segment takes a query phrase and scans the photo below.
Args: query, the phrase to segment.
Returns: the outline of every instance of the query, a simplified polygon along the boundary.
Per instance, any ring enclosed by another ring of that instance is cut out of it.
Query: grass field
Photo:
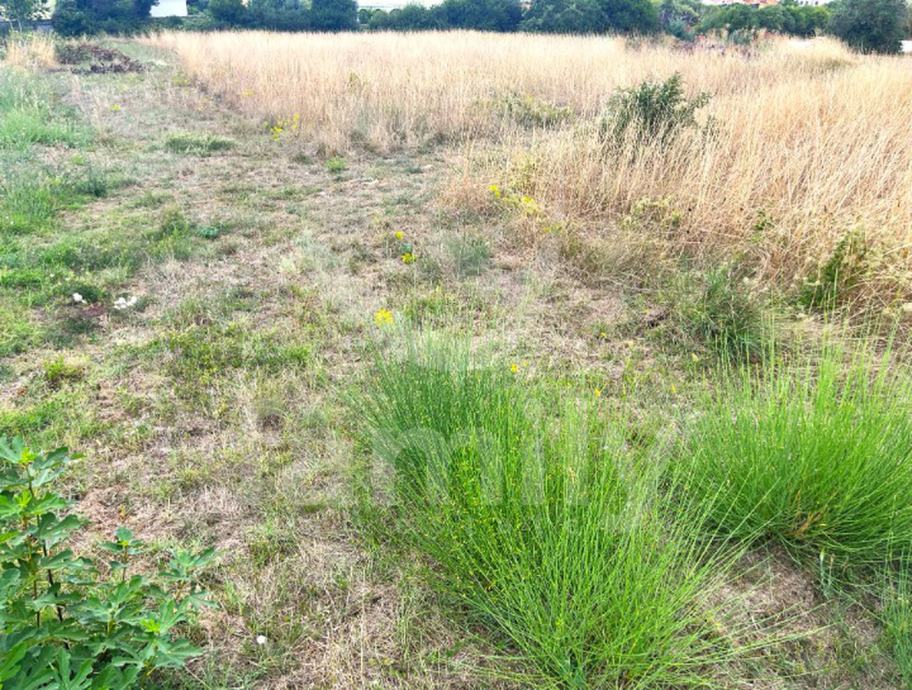
[[[86,456],[65,479],[65,492],[90,525],[80,544],[88,549],[123,523],[150,545],[150,563],[174,545],[217,548],[205,580],[213,605],[186,632],[205,652],[184,668],[153,676],[147,686],[173,688],[898,688],[912,679],[908,554],[912,545],[912,400],[906,336],[912,313],[909,255],[912,227],[912,76],[909,59],[860,56],[826,40],[690,48],[606,38],[472,34],[292,35],[252,33],[179,34],[99,43],[134,59],[122,73],[89,68],[102,52],[72,50],[80,61],[61,63],[46,40],[8,44],[0,78],[0,436],[20,436],[38,448],[65,444]]]

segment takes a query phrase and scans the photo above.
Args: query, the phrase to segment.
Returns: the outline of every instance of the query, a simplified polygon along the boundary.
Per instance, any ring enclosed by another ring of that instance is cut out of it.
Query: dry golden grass
[[[908,135],[912,114],[912,71],[897,60],[879,59],[820,74],[786,74],[764,85],[745,84],[717,93],[705,111],[719,124],[713,136],[690,130],[666,145],[656,141],[630,146],[619,152],[603,145],[596,126],[590,125],[532,137],[486,157],[471,173],[512,192],[532,197],[551,221],[569,219],[605,232],[604,221],[661,211],[657,227],[644,229],[665,233],[673,249],[713,259],[736,258],[754,271],[759,284],[799,291],[830,263],[830,270],[843,274],[841,299],[868,309],[908,312],[912,291],[912,138]],[[851,248],[842,262],[832,260],[840,244]]]
[[[331,151],[359,144],[382,150],[436,141],[470,141],[483,153],[460,182],[464,199],[493,183],[534,199],[550,220],[571,220],[609,233],[644,200],[660,200],[677,214],[673,242],[675,250],[749,259],[759,283],[797,289],[827,261],[846,236],[858,237],[864,256],[839,270],[859,272],[847,298],[895,310],[912,298],[912,136],[912,73],[908,59],[856,56],[834,41],[772,41],[749,51],[711,47],[682,50],[666,44],[640,44],[614,38],[477,34],[472,32],[408,34],[292,35],[249,32],[201,34],[171,33],[149,39],[153,44],[175,50],[188,74],[247,113],[283,126],[276,136],[300,136]],[[621,152],[607,152],[598,135],[597,120],[613,91],[680,72],[688,89],[713,95],[701,116],[713,116],[719,125],[713,138],[687,132],[667,146],[654,142]],[[538,126],[554,115],[550,128]]]
[[[27,34],[14,34],[9,37],[3,58],[3,64],[27,68],[51,68],[57,64],[53,39],[46,34],[31,33]]]

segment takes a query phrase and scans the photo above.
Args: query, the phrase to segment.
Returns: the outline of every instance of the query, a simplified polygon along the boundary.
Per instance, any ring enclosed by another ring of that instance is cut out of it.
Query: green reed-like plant
[[[783,365],[770,355],[758,375],[749,366],[718,377],[690,431],[674,471],[691,497],[710,495],[721,499],[713,503],[712,518],[717,528],[736,538],[762,534],[812,558],[833,558],[838,567],[877,566],[892,553],[906,552],[912,544],[912,380],[904,370],[890,365],[890,353],[878,358],[869,352],[850,354],[839,348],[827,347],[817,362]]]
[[[658,480],[661,467],[652,446],[627,439],[626,425],[604,414],[590,392],[588,402],[544,390],[510,371],[509,365],[476,368],[477,360],[458,347],[431,341],[408,345],[402,358],[380,358],[369,394],[357,404],[365,418],[377,474],[391,479],[371,486],[369,507],[385,533],[428,560],[435,585],[473,620],[485,626],[504,652],[522,658],[538,686],[651,688],[705,684],[717,670],[710,665],[734,654],[724,635],[720,607],[709,603],[728,568],[734,552],[698,538],[706,510],[702,504],[665,502]]]

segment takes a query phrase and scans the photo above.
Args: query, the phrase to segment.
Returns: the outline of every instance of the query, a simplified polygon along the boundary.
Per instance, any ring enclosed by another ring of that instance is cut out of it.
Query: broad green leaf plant
[[[29,448],[22,439],[0,439],[0,690],[115,690],[145,685],[156,670],[181,667],[201,650],[179,635],[181,626],[190,622],[207,600],[197,581],[198,574],[214,557],[212,548],[198,553],[175,549],[169,561],[153,578],[135,571],[145,551],[145,545],[126,527],[118,528],[112,540],[99,545],[110,561],[102,566],[75,553],[67,544],[87,522],[70,511],[71,503],[53,488],[74,458],[65,448],[43,453]]]

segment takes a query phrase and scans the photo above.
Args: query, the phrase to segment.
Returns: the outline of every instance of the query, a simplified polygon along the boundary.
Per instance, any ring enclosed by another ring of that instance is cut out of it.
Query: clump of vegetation
[[[828,27],[831,32],[854,48],[867,53],[899,53],[901,49],[901,41],[908,36],[907,18],[909,14],[909,6],[905,0],[844,0],[835,4]]]
[[[882,606],[880,617],[883,627],[884,638],[891,651],[904,687],[912,687],[912,579],[907,559],[902,559],[897,569],[887,568],[883,591],[880,595]]]
[[[758,302],[746,287],[738,272],[731,266],[723,265],[707,272],[701,279],[701,284],[696,295],[686,298],[678,306],[683,328],[691,337],[724,357],[743,360],[757,358],[761,353],[765,339],[762,311]]]
[[[165,140],[165,148],[174,153],[206,155],[229,150],[237,146],[233,140],[207,133],[206,134],[180,132],[169,135]]]
[[[212,549],[198,553],[175,550],[170,561],[153,578],[139,573],[137,565],[145,556],[145,545],[124,527],[117,529],[114,540],[99,545],[109,559],[104,567],[74,553],[68,545],[86,523],[70,511],[71,502],[53,488],[73,459],[64,448],[45,453],[30,449],[21,439],[0,439],[0,650],[0,684],[14,688],[128,688],[147,681],[155,670],[181,667],[200,650],[178,635],[206,600],[196,580],[200,571],[214,556]]]
[[[339,175],[347,170],[347,164],[344,158],[337,156],[329,157],[325,162],[325,168],[330,174]]]
[[[11,70],[1,70],[0,75],[0,148],[7,148],[20,151],[34,144],[75,146],[87,140],[88,134],[77,125],[70,111],[65,106],[55,107],[57,101],[46,84],[40,81],[28,78],[27,74]]]
[[[815,274],[802,285],[799,300],[805,307],[816,309],[831,309],[846,298],[848,294],[863,276],[866,268],[865,261],[868,248],[864,235],[858,232],[849,232],[839,241],[830,257],[819,266]]]
[[[706,402],[691,430],[677,467],[687,475],[686,485],[693,494],[718,497],[712,517],[720,529],[733,536],[747,538],[760,534],[776,540],[810,559],[834,557],[836,568],[875,566],[912,546],[912,379],[889,367],[888,354],[880,358],[864,353],[849,356],[836,347],[827,347],[816,366],[782,365],[770,355],[759,375],[746,368],[718,378],[715,392]]]
[[[487,240],[480,235],[468,234],[451,238],[449,242],[448,247],[456,277],[460,279],[480,275],[487,267],[491,258],[491,249]]]
[[[650,687],[706,683],[705,664],[711,658],[721,662],[728,654],[709,620],[719,620],[720,611],[706,612],[703,603],[727,565],[726,551],[711,553],[698,538],[704,507],[677,501],[673,521],[659,498],[655,457],[647,457],[651,443],[628,444],[624,424],[594,410],[597,399],[556,401],[552,391],[538,391],[508,366],[479,367],[464,348],[432,340],[409,345],[403,358],[379,360],[369,398],[357,402],[381,476],[393,472],[390,486],[374,486],[366,507],[400,545],[414,549],[433,564],[434,584],[523,656],[533,675],[569,687]]]
[[[572,110],[566,106],[558,106],[529,94],[520,94],[511,92],[493,100],[495,111],[504,117],[524,127],[552,127],[568,120],[572,117]]]
[[[81,380],[85,374],[85,366],[82,362],[67,361],[63,356],[59,356],[44,363],[43,367],[45,380],[50,388],[55,389],[69,382],[73,382]]]
[[[627,136],[633,136],[636,141],[658,141],[665,144],[682,130],[700,128],[695,114],[709,102],[710,94],[700,93],[690,99],[685,95],[682,76],[676,73],[663,82],[644,81],[639,86],[617,91],[610,100],[601,124],[602,133],[607,140],[617,143],[623,142]]]

